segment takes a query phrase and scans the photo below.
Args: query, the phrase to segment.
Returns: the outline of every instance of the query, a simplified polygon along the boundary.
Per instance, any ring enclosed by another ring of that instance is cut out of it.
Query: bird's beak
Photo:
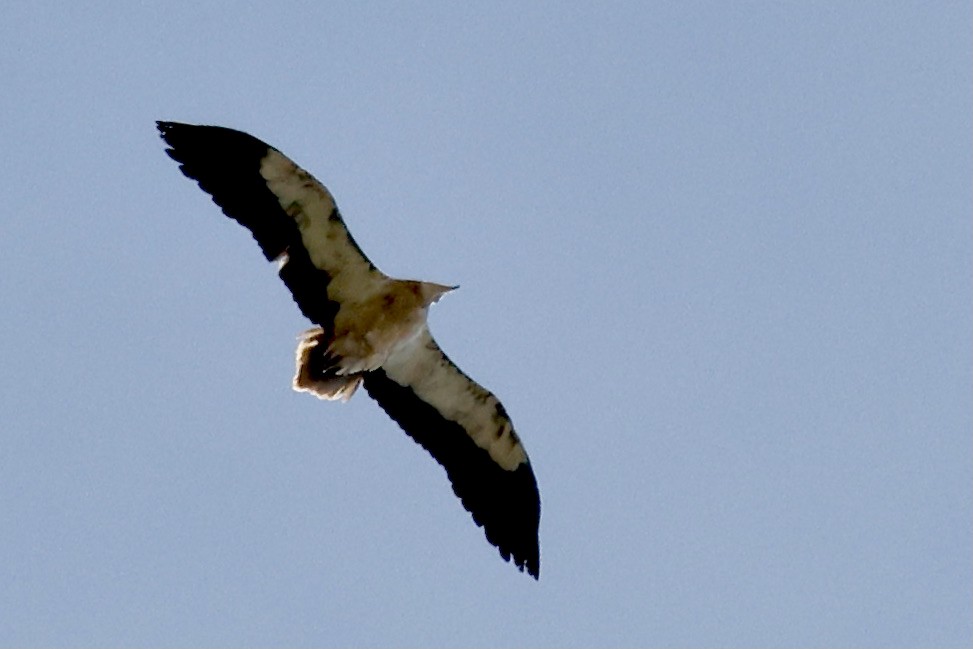
[[[439,300],[444,294],[457,289],[460,285],[449,286],[424,282],[423,285],[423,291],[425,295],[426,304],[431,304],[439,301]]]
[[[438,293],[434,299],[434,302],[438,302],[446,293],[453,291],[459,288],[459,285],[449,286],[450,287],[442,286],[442,291]]]

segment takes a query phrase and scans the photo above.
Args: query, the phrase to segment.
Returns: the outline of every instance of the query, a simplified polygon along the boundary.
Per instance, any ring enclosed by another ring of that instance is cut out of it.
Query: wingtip
[[[521,572],[525,572],[539,582],[540,561],[539,552],[539,544],[533,548],[527,549],[521,553],[516,550],[506,551],[497,545],[501,558],[514,564],[517,569]],[[496,546],[496,543],[488,538],[488,540]]]
[[[521,571],[525,571],[529,575],[535,579],[535,581],[539,581],[539,558],[532,558],[527,560],[522,564],[518,566]]]
[[[194,125],[172,121],[160,120],[155,120],[156,127],[161,137],[168,142],[170,136],[175,131],[180,130],[184,132],[187,132],[192,129],[199,128]]]
[[[180,125],[178,123],[160,120],[156,120],[156,127],[160,136],[166,144],[172,145],[170,138],[174,129]]]

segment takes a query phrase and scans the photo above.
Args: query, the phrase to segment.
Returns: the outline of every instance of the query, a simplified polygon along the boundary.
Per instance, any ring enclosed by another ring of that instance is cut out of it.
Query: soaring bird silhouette
[[[433,340],[427,324],[428,307],[453,287],[434,283],[390,278],[369,261],[350,234],[328,189],[273,147],[246,133],[226,128],[159,121],[157,125],[170,157],[179,163],[183,173],[198,184],[228,216],[250,230],[267,260],[277,260],[280,276],[303,314],[317,326],[302,334],[297,349],[297,368],[292,387],[329,400],[348,400],[360,385],[391,417],[445,469],[456,495],[503,557],[538,579],[540,501],[536,481],[527,455],[500,400],[456,367]]]

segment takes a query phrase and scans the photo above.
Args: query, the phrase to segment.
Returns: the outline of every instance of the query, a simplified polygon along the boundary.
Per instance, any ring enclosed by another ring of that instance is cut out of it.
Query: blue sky
[[[493,3],[476,8],[455,3],[62,3],[10,2],[0,23],[2,230],[0,238],[0,584],[0,645],[587,646],[969,646],[973,638],[972,293],[970,3]],[[431,329],[453,360],[502,399],[531,455],[543,500],[540,583],[504,564],[453,496],[442,471],[362,393],[346,405],[326,403],[289,390],[296,336],[308,326],[247,232],[226,218],[166,157],[153,125],[156,118],[223,125],[248,131],[281,149],[329,186],[359,244],[389,274],[463,286],[433,309]]]

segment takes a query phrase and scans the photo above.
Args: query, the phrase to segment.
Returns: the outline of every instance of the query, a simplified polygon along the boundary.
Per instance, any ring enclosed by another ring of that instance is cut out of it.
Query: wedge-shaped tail
[[[297,391],[308,392],[322,399],[347,401],[351,398],[361,383],[365,373],[359,372],[348,374],[342,372],[341,358],[328,351],[329,341],[321,327],[306,331],[299,340],[296,363],[297,368],[293,381],[293,388]]]

